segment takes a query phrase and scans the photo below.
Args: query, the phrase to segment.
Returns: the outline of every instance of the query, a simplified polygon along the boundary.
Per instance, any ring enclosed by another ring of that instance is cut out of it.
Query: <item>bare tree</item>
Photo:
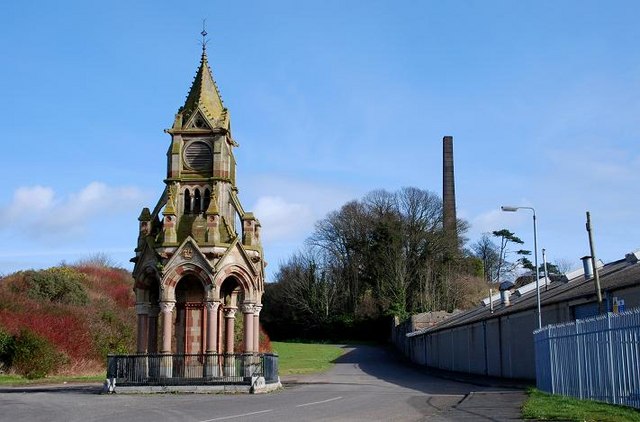
[[[286,300],[298,310],[307,315],[310,321],[315,324],[320,324],[329,320],[335,310],[334,307],[337,291],[334,278],[328,275],[326,267],[322,262],[322,257],[310,249],[306,250],[292,256],[280,269],[276,277],[277,282],[282,283]]]
[[[361,272],[366,244],[367,217],[365,207],[358,201],[351,201],[343,206],[340,211],[335,211],[331,213],[324,219],[316,223],[315,231],[307,240],[307,245],[325,250],[327,261],[334,266],[333,271],[338,274],[338,283],[342,293],[343,305],[346,311],[355,312],[361,294],[360,285]]]
[[[555,266],[559,274],[564,274],[571,271],[577,267],[576,263],[575,263],[571,260],[566,258],[562,258],[555,261]]]
[[[488,233],[483,233],[480,239],[472,245],[471,248],[475,256],[482,261],[484,279],[488,282],[497,282],[499,277],[500,252],[498,247],[491,239]]]

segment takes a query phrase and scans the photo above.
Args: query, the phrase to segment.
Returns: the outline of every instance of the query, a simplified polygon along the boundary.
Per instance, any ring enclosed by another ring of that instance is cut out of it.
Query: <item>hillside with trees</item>
[[[282,263],[273,283],[266,286],[262,317],[266,330],[272,339],[302,338],[335,340],[346,339],[385,339],[391,318],[396,316],[401,320],[415,313],[442,310],[450,311],[473,306],[486,292],[486,284],[482,277],[482,261],[462,249],[467,223],[458,220],[457,238],[452,241],[445,236],[442,221],[442,201],[439,196],[429,191],[408,187],[395,192],[381,190],[373,191],[359,200],[349,202],[316,223],[315,229],[306,242],[304,248]]]

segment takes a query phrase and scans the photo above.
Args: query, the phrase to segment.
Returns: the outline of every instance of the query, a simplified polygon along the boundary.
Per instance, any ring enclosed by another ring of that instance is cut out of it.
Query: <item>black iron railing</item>
[[[278,382],[278,356],[274,354],[248,354],[146,354],[124,355],[109,355],[107,359],[107,378],[114,380],[118,386],[164,386],[187,385],[251,385],[252,380],[256,377],[263,377],[266,384]]]

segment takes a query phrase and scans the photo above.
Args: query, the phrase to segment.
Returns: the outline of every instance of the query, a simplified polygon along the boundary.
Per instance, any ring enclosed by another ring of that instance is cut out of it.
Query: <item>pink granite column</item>
[[[158,349],[158,316],[161,309],[157,306],[150,306],[149,310],[148,325],[148,336],[147,353],[152,354],[157,353]]]
[[[207,338],[206,353],[218,353],[217,346],[217,341],[218,333],[217,335],[218,321],[218,308],[221,302],[215,301],[206,301],[207,313]]]
[[[136,304],[137,322],[137,353],[142,354],[147,352],[148,330],[148,320],[149,304],[145,302],[141,302]]]
[[[248,303],[243,305],[242,312],[243,310],[244,347],[244,353],[252,353],[254,350],[253,344],[254,334],[253,328],[254,310],[254,304]]]
[[[254,319],[253,324],[254,338],[253,343],[254,351],[259,354],[260,348],[259,338],[260,330],[259,315],[262,308],[262,304],[257,304],[254,308],[254,313],[253,317]]]
[[[223,339],[225,325],[224,318],[224,306],[218,307],[217,320],[218,325],[217,326],[217,340],[216,338],[217,343],[216,348],[218,351],[218,353],[223,353],[224,349],[224,337]]]
[[[225,329],[226,343],[225,353],[230,354],[234,353],[234,331],[235,315],[237,310],[237,306],[226,306],[224,310],[225,312],[225,319],[226,325]]]
[[[173,320],[173,311],[175,307],[175,302],[171,301],[161,301],[160,306],[162,315],[163,327],[163,331],[161,353],[170,354],[172,350],[172,342]]]

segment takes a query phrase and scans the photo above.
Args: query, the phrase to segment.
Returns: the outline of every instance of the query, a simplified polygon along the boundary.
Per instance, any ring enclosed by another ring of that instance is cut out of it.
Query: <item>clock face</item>
[[[206,142],[200,141],[193,141],[185,148],[183,156],[187,166],[192,169],[198,171],[211,171],[213,159],[212,158],[212,152],[210,147]]]

